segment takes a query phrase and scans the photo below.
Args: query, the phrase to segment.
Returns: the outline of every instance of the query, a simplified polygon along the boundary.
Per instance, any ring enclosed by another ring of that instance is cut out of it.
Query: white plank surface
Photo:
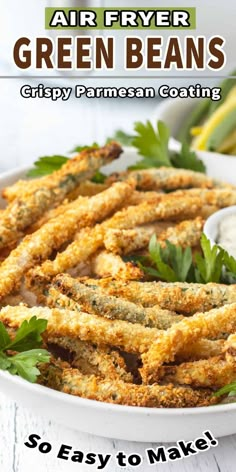
[[[2,80],[0,91],[0,107],[3,118],[0,129],[1,152],[0,161],[0,167],[1,171],[33,162],[37,156],[54,153],[63,153],[69,150],[76,144],[84,144],[93,141],[101,142],[117,128],[122,128],[130,132],[132,122],[139,119],[143,120],[151,116],[153,108],[157,104],[153,101],[129,101],[127,107],[127,101],[101,100],[70,101],[62,104],[44,100],[27,100],[20,98],[19,93],[21,82],[16,81]],[[123,451],[127,454],[138,453],[145,457],[145,448],[149,446],[154,447],[158,446],[104,439],[66,429],[62,426],[54,423],[50,419],[38,417],[36,413],[26,409],[15,403],[0,394],[0,472],[67,472],[80,471],[84,472],[98,470],[96,466],[81,465],[56,458],[56,452],[62,443],[70,445],[74,448],[86,452],[93,451],[115,455],[119,451]],[[150,466],[145,461],[139,470],[145,471],[186,472],[220,472],[234,472],[236,459],[236,435],[220,439],[218,447],[201,453],[194,457],[172,463]],[[32,433],[36,433],[54,446],[50,454],[41,454],[35,449],[31,450],[24,446],[25,439]],[[123,470],[112,459],[105,471],[116,472]],[[128,472],[134,471],[135,467],[125,467]]]

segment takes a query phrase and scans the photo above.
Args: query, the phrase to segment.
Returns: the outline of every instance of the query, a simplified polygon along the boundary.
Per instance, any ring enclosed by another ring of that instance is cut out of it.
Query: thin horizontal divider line
[[[16,76],[8,76],[0,75],[0,79],[57,79],[61,79],[65,80],[70,79],[81,79],[79,80],[88,79],[137,79],[135,80],[142,79],[152,79],[156,80],[167,79],[197,79],[200,81],[203,79],[235,79],[236,76],[200,76],[202,77],[196,76],[158,76],[128,76],[124,75],[118,76],[102,76],[98,75],[98,76],[93,75],[79,76],[63,76],[65,75],[59,76],[36,76],[30,75],[20,76],[22,75]]]

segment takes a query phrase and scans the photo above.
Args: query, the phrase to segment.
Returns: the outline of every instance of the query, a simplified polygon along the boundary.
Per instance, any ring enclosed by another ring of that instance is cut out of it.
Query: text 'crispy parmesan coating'
[[[80,181],[93,175],[95,171],[103,165],[119,157],[122,150],[117,143],[113,142],[103,148],[84,151],[74,158],[68,161],[62,168],[51,175],[43,179],[38,179],[38,184],[36,189],[36,183],[34,183],[35,187],[32,193],[28,193],[26,184],[26,192],[12,202],[0,217],[0,249],[17,238],[17,233],[36,221],[44,212],[52,206],[60,203],[64,200],[65,196],[75,188]]]
[[[134,303],[101,293],[97,287],[89,287],[80,283],[65,273],[56,277],[54,281],[55,287],[64,294],[78,302],[82,308],[83,311],[97,315],[103,316],[107,318],[124,320],[133,323],[139,323],[149,327],[161,329],[166,329],[175,323],[180,321],[183,317],[167,310],[163,310],[159,307],[155,307],[148,309]]]
[[[19,281],[24,273],[33,266],[34,262],[46,259],[54,249],[58,249],[62,244],[72,238],[79,227],[84,227],[90,225],[104,218],[120,204],[126,196],[129,188],[131,192],[133,188],[129,183],[118,183],[97,195],[90,198],[80,197],[71,205],[70,209],[58,217],[51,220],[34,233],[25,237],[15,250],[14,249],[0,267],[0,298],[8,294],[15,286]]]
[[[192,314],[198,311],[207,311],[213,308],[236,302],[236,285],[228,285],[212,283],[203,284],[180,282],[171,283],[165,282],[149,282],[129,281],[127,282],[115,280],[108,278],[106,279],[89,279],[84,283],[98,286],[108,294],[124,298],[135,303],[138,302],[147,307],[158,305],[162,308],[178,312],[184,314]]]
[[[102,380],[95,376],[82,375],[77,369],[66,368],[52,364],[43,369],[42,365],[40,369],[43,374],[43,384],[62,392],[90,399],[109,403],[145,407],[155,407],[162,408],[166,407],[173,408],[200,406],[205,406],[217,403],[217,398],[212,396],[211,390],[194,390],[188,387],[175,387],[171,384],[162,386],[156,385],[138,385],[126,383],[121,380],[116,380],[112,382],[106,379]]]
[[[138,324],[132,324],[128,322],[119,320],[112,320],[86,313],[59,309],[52,309],[45,307],[38,307],[28,308],[24,306],[13,307],[7,306],[0,311],[0,320],[9,326],[15,328],[20,326],[24,319],[28,320],[33,316],[48,320],[48,325],[45,334],[45,340],[50,336],[63,336],[75,338],[79,338],[84,341],[89,341],[99,345],[106,345],[118,347],[128,352],[135,353],[142,353],[148,350],[150,346],[158,337],[161,333],[157,329],[144,327]]]
[[[236,303],[235,303],[203,313],[198,313],[190,317],[184,319],[164,332],[160,333],[159,338],[150,348],[148,352],[142,356],[143,364],[142,375],[145,382],[154,381],[158,380],[160,367],[165,363],[171,362],[175,359],[176,353],[180,352],[182,347],[197,340],[202,337],[216,337],[223,332],[232,333],[236,330]]]

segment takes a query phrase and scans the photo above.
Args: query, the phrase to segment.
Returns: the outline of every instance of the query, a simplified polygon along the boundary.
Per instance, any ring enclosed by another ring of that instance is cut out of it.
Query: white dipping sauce
[[[236,214],[232,214],[227,216],[221,221],[219,225],[218,244],[224,248],[228,253],[236,258]]]

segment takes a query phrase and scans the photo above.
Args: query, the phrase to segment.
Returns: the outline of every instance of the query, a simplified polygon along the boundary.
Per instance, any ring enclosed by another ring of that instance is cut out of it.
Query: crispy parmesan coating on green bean
[[[103,250],[94,255],[91,261],[91,270],[94,275],[101,277],[106,277],[110,276],[116,279],[129,280],[140,280],[144,276],[143,272],[136,264],[131,261],[125,262],[119,255]]]
[[[204,189],[199,189],[195,188],[183,191],[176,191],[175,194],[178,197],[184,196],[189,197],[198,197],[202,200],[202,204],[215,207],[222,208],[234,205],[236,204],[236,189],[228,187],[229,188],[209,189],[210,190]]]
[[[34,179],[32,180],[20,180],[2,190],[2,197],[8,201],[8,203],[12,202],[14,199],[19,198],[23,194],[25,194],[27,188],[27,193],[31,193],[37,189],[39,185],[39,179]],[[89,180],[85,180],[78,185],[73,191],[69,193],[66,197],[70,202],[79,196],[92,196],[106,189],[109,185],[103,184],[95,183]],[[48,177],[42,177],[40,180],[41,182],[48,181]]]
[[[193,343],[190,343],[182,347],[180,352],[176,356],[176,361],[178,362],[191,361],[195,361],[221,355],[223,351],[225,344],[225,340],[221,339],[213,340],[202,338]]]
[[[27,308],[23,306],[13,307],[8,306],[3,308],[0,312],[0,320],[10,327],[18,328],[24,319],[28,320],[33,316],[48,320],[48,324],[47,329],[44,335],[46,341],[49,336],[53,336],[77,338],[94,343],[98,345],[106,345],[123,349],[124,351],[134,353],[142,353],[148,350],[153,343],[160,336],[160,331],[156,329],[144,327],[139,324],[132,324],[126,321],[105,319],[106,318],[82,312],[59,309],[52,309],[45,307],[39,307]]]
[[[47,261],[39,267],[37,267],[30,273],[30,285],[36,284],[36,280],[42,280],[45,284],[45,278],[49,279],[53,276],[70,268],[84,261],[103,245],[103,240],[107,230],[111,229],[127,229],[137,225],[155,221],[159,219],[168,220],[180,214],[183,219],[185,212],[188,216],[191,212],[195,215],[198,208],[201,208],[201,201],[195,197],[187,199],[182,197],[178,198],[178,205],[175,198],[168,196],[158,204],[155,202],[144,202],[136,206],[130,206],[117,212],[110,218],[103,222],[100,226],[78,236],[62,253],[58,253],[54,261]],[[143,275],[140,269],[131,263],[126,263],[119,257],[107,252],[102,251],[95,256],[92,264],[94,273],[101,276],[110,275],[126,280],[139,279]],[[97,195],[97,200],[102,195],[108,195],[109,189]],[[127,182],[127,186],[133,187],[133,181]],[[126,189],[126,198],[132,193]],[[115,185],[125,185],[124,181]],[[65,213],[57,217],[62,218]]]
[[[160,375],[165,383],[169,382],[182,385],[190,385],[196,387],[209,387],[217,389],[223,387],[223,386],[236,380],[236,360],[232,355],[231,357],[223,355],[212,357],[206,360],[201,360],[193,362],[188,362],[175,366],[163,366],[160,370]]]
[[[5,246],[17,238],[17,233],[22,231],[28,226],[32,224],[46,211],[51,207],[62,202],[67,194],[73,190],[77,186],[80,181],[93,175],[96,170],[102,165],[108,163],[114,159],[118,158],[122,150],[117,143],[113,142],[100,149],[95,149],[84,151],[74,158],[68,161],[60,170],[55,172],[42,182],[39,178],[38,185],[32,193],[28,193],[26,185],[26,192],[12,202],[6,209],[0,218],[0,248]]]
[[[104,244],[107,250],[119,254],[128,254],[132,252],[146,247],[148,244],[152,235],[157,234],[157,240],[163,244],[168,240],[173,244],[182,246],[183,247],[191,246],[191,247],[195,246],[199,243],[202,232],[204,221],[201,217],[198,217],[193,220],[184,221],[175,226],[174,223],[170,224],[165,230],[161,231],[162,227],[162,223],[138,227],[128,230],[110,229],[105,232]]]
[[[117,180],[127,178],[131,176],[137,180],[137,188],[141,190],[174,190],[182,188],[198,187],[203,188],[211,188],[220,185],[218,182],[208,177],[202,173],[196,172],[190,170],[167,167],[162,167],[158,168],[153,168],[120,173],[121,174],[112,174],[108,181],[113,182]]]
[[[164,221],[179,217],[184,218],[195,216],[198,210],[202,205],[201,199],[198,197],[193,197],[173,196],[169,194],[158,203],[154,202],[144,202],[136,206],[130,206],[116,213],[113,218],[108,221],[107,228],[116,228],[127,229],[135,227],[135,226],[162,220]]]
[[[174,408],[194,407],[212,405],[220,401],[217,398],[212,396],[212,391],[206,389],[194,390],[188,387],[176,387],[171,384],[167,385],[137,385],[130,383],[123,382],[122,380],[116,380],[112,382],[110,380],[102,379],[93,375],[90,376],[81,374],[78,369],[72,369],[56,363],[44,367],[41,365],[40,369],[43,374],[43,380],[44,385],[62,392],[90,399],[109,403],[143,407]]]
[[[166,195],[165,193],[153,191],[149,191],[143,192],[135,190],[131,195],[127,201],[126,207],[127,206],[138,205],[141,203],[147,202],[152,203],[158,203],[164,199],[165,199]]]
[[[105,232],[104,243],[106,250],[121,255],[125,255],[146,247],[147,246],[152,235],[154,234],[158,235],[168,228],[165,222],[161,222],[156,224],[141,226],[136,227],[132,229],[109,229]],[[169,222],[168,226],[171,225]]]
[[[73,357],[71,365],[79,369],[82,374],[92,374],[113,380],[116,379],[120,379],[126,382],[132,382],[133,380],[132,374],[128,371],[124,360],[118,351],[103,347],[98,347],[90,343],[73,338],[63,337],[53,337],[48,338],[47,343],[64,349],[70,353]]]
[[[49,283],[53,276],[66,270],[80,263],[88,260],[99,248],[103,243],[103,233],[101,230],[101,225],[97,225],[91,228],[89,227],[84,228],[76,235],[76,239],[70,244],[67,247],[64,251],[58,252],[54,260],[47,260],[40,266],[38,266],[31,270],[27,277],[27,282],[29,287],[38,289],[40,285],[44,286]]]
[[[170,241],[174,245],[183,247],[184,248],[189,246],[192,247],[196,246],[199,244],[204,224],[204,220],[200,217],[196,217],[195,219],[191,220],[187,220],[180,223],[173,228],[171,227],[168,228],[159,235],[157,239],[162,245],[165,245],[166,240]]]
[[[149,383],[157,380],[159,376],[159,369],[164,363],[168,363],[174,361],[176,354],[181,351],[182,347],[189,343],[193,343],[203,337],[208,337],[215,338],[223,332],[232,333],[236,330],[236,303],[235,303],[216,309],[214,309],[205,313],[198,313],[190,317],[186,318],[159,335],[159,339],[151,346],[148,352],[143,354],[142,359],[143,360],[142,377],[145,382]]]
[[[141,306],[128,301],[101,293],[96,287],[89,287],[80,283],[65,273],[56,277],[54,281],[55,287],[63,294],[77,302],[81,306],[83,311],[97,315],[103,316],[107,318],[124,320],[133,323],[139,323],[152,328],[167,329],[173,324],[180,321],[183,317],[167,310],[163,310],[158,307],[154,307],[150,309],[146,309]]]
[[[73,206],[73,201],[80,196],[93,196],[98,194],[107,189],[107,186],[103,184],[98,184],[88,181],[83,182],[77,187],[76,187],[74,191],[67,195],[67,197],[62,204],[45,212],[41,218],[27,228],[26,231],[27,234],[36,231],[44,224],[51,219],[56,217],[62,214]]]
[[[203,284],[179,282],[172,283],[164,282],[148,282],[112,280],[112,278],[105,278],[100,280],[92,279],[85,280],[85,284],[97,285],[108,294],[124,298],[135,303],[139,301],[143,306],[150,307],[154,305],[158,305],[162,308],[188,315],[201,311],[207,311],[213,308],[236,302],[236,285],[226,285],[213,283]]]
[[[50,220],[36,232],[30,235],[26,236],[16,249],[14,249],[0,267],[0,299],[9,293],[27,270],[31,268],[37,261],[42,261],[48,257],[54,249],[58,249],[64,243],[71,239],[79,228],[91,225],[104,218],[117,207],[126,196],[131,184],[122,182],[114,185],[103,192],[91,198],[83,197],[79,197],[66,212],[56,218]]]

